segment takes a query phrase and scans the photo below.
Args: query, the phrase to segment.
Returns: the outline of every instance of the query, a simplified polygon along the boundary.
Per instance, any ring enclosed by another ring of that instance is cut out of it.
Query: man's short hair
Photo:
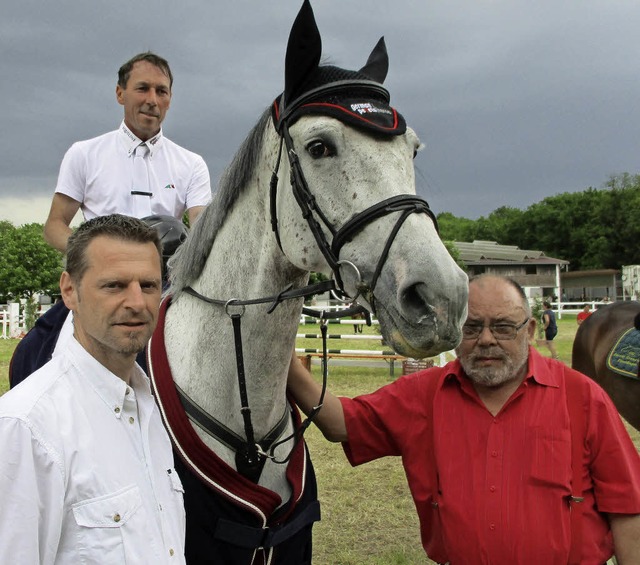
[[[86,252],[87,247],[96,237],[103,236],[124,241],[144,244],[153,243],[157,250],[161,261],[162,255],[162,250],[157,231],[141,220],[120,214],[112,214],[94,218],[80,225],[69,238],[66,253],[66,270],[73,280],[80,281],[89,266],[87,261]]]
[[[121,66],[118,72],[118,85],[125,90],[134,65],[138,62],[145,61],[159,68],[170,80],[170,88],[173,84],[173,77],[168,61],[150,51],[148,51],[136,55]]]
[[[470,277],[469,284],[475,281],[481,280],[485,278],[496,278],[504,281],[514,288],[520,296],[523,308],[528,316],[531,316],[531,309],[528,298],[524,289],[516,280],[510,277],[502,275],[498,275],[487,273],[477,275]]]

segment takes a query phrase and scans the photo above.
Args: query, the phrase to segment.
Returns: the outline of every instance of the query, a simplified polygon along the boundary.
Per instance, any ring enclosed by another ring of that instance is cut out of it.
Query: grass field
[[[387,458],[353,469],[347,463],[340,446],[327,442],[313,425],[307,433],[307,440],[318,479],[319,496],[322,506],[322,521],[314,527],[314,564],[319,565],[402,565],[432,563],[425,557],[420,543],[417,517],[408,490],[400,461],[396,458]],[[372,391],[390,381],[388,368],[375,369],[333,366],[329,364],[329,387],[336,394],[350,396]],[[571,350],[576,328],[575,316],[565,316],[559,323],[559,333],[555,340],[560,359],[567,364],[571,364]],[[10,356],[18,340],[0,340],[0,395],[8,389],[7,373]],[[380,342],[363,340],[332,340],[329,347],[345,349],[380,349]],[[329,334],[352,334],[352,325],[330,326]],[[298,347],[320,348],[320,340],[298,340]],[[319,333],[312,324],[300,327],[300,333]],[[640,434],[630,429],[635,444],[640,451]],[[375,328],[364,327],[365,333],[376,334]],[[314,365],[313,372],[319,379],[320,368]],[[549,354],[545,348],[540,350],[545,355]],[[399,367],[395,374],[402,373]]]

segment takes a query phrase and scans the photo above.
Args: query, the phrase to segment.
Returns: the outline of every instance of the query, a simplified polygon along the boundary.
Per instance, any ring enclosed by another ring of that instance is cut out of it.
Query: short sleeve
[[[85,198],[86,178],[86,158],[83,154],[81,147],[78,143],[74,143],[67,151],[62,161],[60,168],[57,185],[55,191],[57,193],[63,194],[75,200],[80,203],[83,203]]]
[[[349,440],[342,445],[351,465],[358,465],[380,457],[402,455],[410,445],[424,437],[426,426],[431,425],[431,420],[426,417],[425,406],[425,379],[438,378],[435,370],[427,370],[402,377],[372,393],[354,398],[340,398],[345,416],[346,426]]]
[[[196,155],[192,177],[187,192],[186,201],[185,205],[187,210],[194,207],[208,205],[211,201],[212,195],[209,171],[206,164],[201,156]]]
[[[590,472],[598,511],[609,513],[634,514],[640,513],[640,457],[614,405],[604,390],[594,384],[592,389],[588,423],[588,446],[590,457]]]

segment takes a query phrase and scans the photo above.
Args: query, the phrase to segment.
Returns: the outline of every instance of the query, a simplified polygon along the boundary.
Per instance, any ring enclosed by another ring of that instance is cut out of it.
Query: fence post
[[[9,337],[14,338],[19,337],[21,332],[20,321],[20,302],[10,302],[8,305],[9,327]]]

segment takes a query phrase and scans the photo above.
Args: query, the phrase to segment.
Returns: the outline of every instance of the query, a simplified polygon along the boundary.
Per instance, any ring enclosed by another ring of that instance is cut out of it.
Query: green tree
[[[488,240],[507,245],[516,245],[522,249],[541,250],[549,256],[569,260],[571,270],[611,268],[619,270],[623,264],[640,264],[640,224],[635,216],[640,208],[640,175],[622,173],[611,177],[598,189],[590,187],[581,192],[563,193],[543,199],[524,210],[504,206],[497,209],[487,216],[474,220],[458,217],[449,212],[439,213],[438,218],[441,237],[446,241],[461,241]]]
[[[449,212],[444,212],[437,215],[437,219],[441,238],[445,241],[473,241],[476,237],[476,221],[469,219],[455,216]]]
[[[27,301],[27,313],[31,312],[35,318],[34,294],[41,293],[51,296],[59,293],[59,280],[62,269],[62,254],[45,243],[42,235],[43,225],[34,223],[16,227],[8,222],[0,222],[0,296],[9,297],[16,300],[23,298]]]
[[[525,212],[516,208],[506,206],[502,206],[491,212],[487,218],[482,217],[477,221],[476,234],[476,239],[495,241],[500,244],[507,245],[513,245],[513,243],[518,237],[523,217]]]

